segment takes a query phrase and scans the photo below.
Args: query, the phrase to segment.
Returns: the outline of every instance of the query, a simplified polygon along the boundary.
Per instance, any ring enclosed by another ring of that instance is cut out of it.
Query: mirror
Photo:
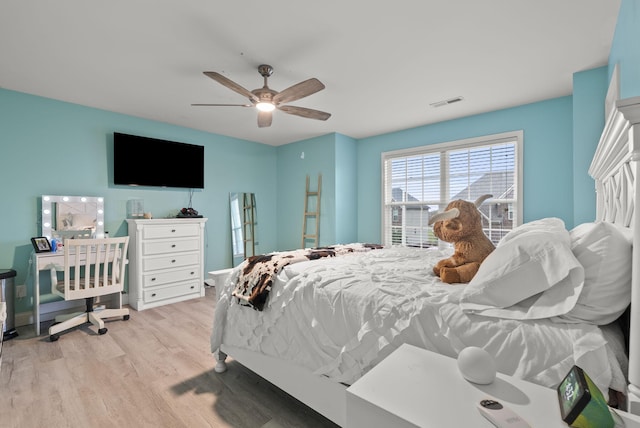
[[[42,195],[42,211],[41,215],[42,235],[50,239],[55,238],[104,238],[104,201],[102,197],[62,196]]]
[[[230,206],[231,224],[232,246],[232,262],[234,267],[242,263],[248,257],[258,254],[257,225],[257,220],[256,201],[254,193],[230,193]]]

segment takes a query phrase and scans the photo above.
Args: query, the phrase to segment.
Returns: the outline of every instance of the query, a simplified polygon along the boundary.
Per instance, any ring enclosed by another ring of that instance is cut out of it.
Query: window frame
[[[524,130],[516,130],[507,132],[444,142],[397,150],[381,152],[381,241],[386,245],[391,244],[386,242],[387,238],[387,221],[386,210],[387,206],[385,198],[386,192],[386,177],[385,170],[387,161],[391,159],[440,153],[441,159],[440,166],[441,170],[446,170],[447,174],[441,177],[441,190],[446,189],[445,196],[448,192],[449,180],[447,158],[444,154],[448,151],[470,149],[478,147],[495,145],[507,142],[515,142],[515,167],[518,171],[514,174],[516,215],[514,221],[513,228],[523,223],[523,205],[524,195],[523,191],[524,153]],[[509,216],[513,216],[513,211],[509,210]],[[451,201],[440,201],[446,204]],[[427,201],[421,204],[428,205]]]

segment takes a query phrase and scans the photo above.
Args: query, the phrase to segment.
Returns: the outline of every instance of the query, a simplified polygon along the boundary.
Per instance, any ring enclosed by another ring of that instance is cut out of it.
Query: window
[[[489,194],[494,195],[480,206],[484,231],[495,244],[510,230],[522,223],[522,131],[513,132],[386,153],[382,153],[383,197],[383,240],[385,245],[397,245],[417,247],[437,246],[438,241],[428,223],[430,215],[443,210],[451,200],[462,199],[473,201],[482,195]]]

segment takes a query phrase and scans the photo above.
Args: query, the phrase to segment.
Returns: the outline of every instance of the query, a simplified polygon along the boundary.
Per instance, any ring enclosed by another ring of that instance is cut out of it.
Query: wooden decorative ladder
[[[318,174],[317,191],[310,191],[310,179],[308,175],[306,177],[306,190],[303,220],[302,243],[301,248],[307,248],[307,244],[313,240],[312,248],[318,247],[319,243],[319,231],[321,198],[322,174]],[[309,228],[313,229],[315,233],[310,233]],[[311,227],[315,224],[315,228]],[[309,220],[314,220],[310,222]]]
[[[254,193],[243,193],[243,236],[244,252],[245,258],[255,255],[255,236],[254,238],[255,228],[256,206]]]

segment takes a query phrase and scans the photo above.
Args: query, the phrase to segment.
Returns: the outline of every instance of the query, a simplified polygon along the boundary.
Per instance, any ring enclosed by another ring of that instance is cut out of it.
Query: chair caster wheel
[[[99,334],[102,335],[106,333],[107,333],[108,329],[106,328],[100,328],[98,331]]]
[[[57,334],[53,334],[52,336],[51,334],[49,338],[51,342],[54,342],[58,340],[59,339],[59,335]]]
[[[123,321],[124,319],[125,321],[130,319],[130,315],[124,315],[123,317]]]

